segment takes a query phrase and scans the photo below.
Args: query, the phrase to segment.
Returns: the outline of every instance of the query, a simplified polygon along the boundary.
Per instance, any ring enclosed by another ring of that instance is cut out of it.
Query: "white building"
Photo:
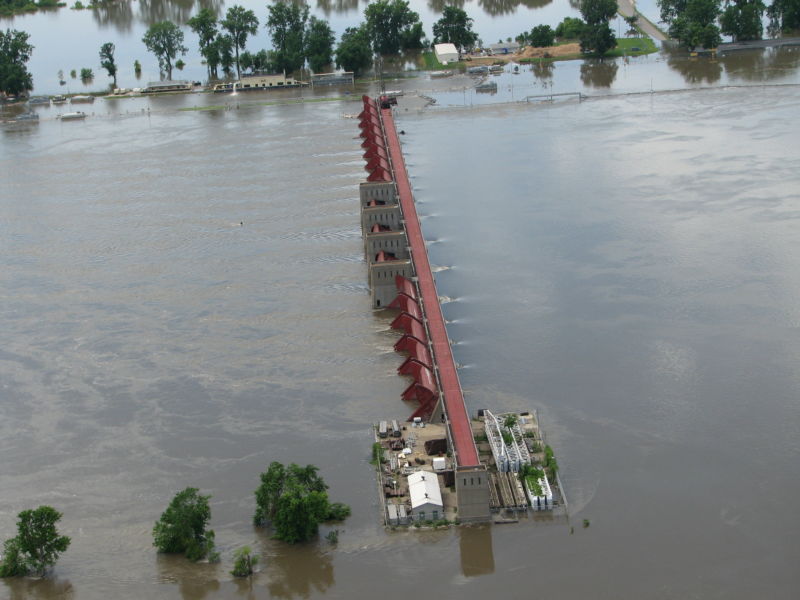
[[[408,475],[409,494],[411,501],[411,516],[414,521],[438,520],[444,517],[443,501],[437,475],[429,471],[418,471]]]
[[[457,62],[459,59],[459,54],[455,45],[451,43],[442,43],[434,45],[434,52],[437,59],[441,64],[447,64],[451,62]]]

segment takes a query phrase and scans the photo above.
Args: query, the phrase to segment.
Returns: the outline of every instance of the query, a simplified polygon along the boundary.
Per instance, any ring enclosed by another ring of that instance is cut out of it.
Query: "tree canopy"
[[[581,52],[603,54],[616,46],[616,39],[609,25],[609,20],[615,16],[617,9],[617,0],[580,0],[580,11],[586,24],[580,35]]]
[[[270,34],[275,54],[275,69],[292,72],[302,67],[305,59],[305,36],[309,13],[308,5],[301,5],[285,0],[278,0],[268,7],[269,13],[266,26]]]
[[[117,81],[116,77],[117,71],[117,67],[114,56],[115,46],[113,43],[109,42],[102,45],[99,54],[101,62],[101,67],[107,71],[109,77],[113,77],[113,86],[117,87]]]
[[[197,488],[188,487],[176,494],[168,507],[155,524],[153,530],[154,545],[161,553],[171,553],[184,554],[191,560],[196,561],[208,556],[213,552],[214,542],[214,531],[205,529],[212,514],[208,502],[210,497],[199,494]]]
[[[316,73],[322,72],[322,69],[333,62],[333,48],[335,41],[335,36],[327,21],[311,16],[309,20],[305,34],[305,52],[310,68]]]
[[[548,25],[538,25],[533,27],[530,32],[524,32],[517,37],[517,41],[522,44],[526,44],[535,47],[547,47],[552,46],[555,42],[555,31]]]
[[[769,27],[769,31],[771,35],[775,36],[782,32],[790,32],[800,30],[800,0],[774,0],[767,10],[767,14],[770,20]]]
[[[366,27],[370,37],[374,51],[379,54],[395,54],[402,50],[421,48],[424,32],[418,14],[410,9],[407,0],[378,0],[367,5],[364,13],[366,20]]]
[[[193,17],[188,20],[187,23],[193,32],[198,35],[200,55],[205,59],[210,76],[216,76],[216,67],[219,62],[217,49],[213,45],[218,34],[217,27],[217,21],[213,12],[207,8],[203,8]]]
[[[586,26],[586,24],[581,19],[573,17],[565,17],[558,25],[555,30],[556,37],[562,39],[579,39],[581,34]]]
[[[472,31],[472,27],[473,19],[469,17],[464,10],[456,6],[446,5],[443,11],[442,16],[433,26],[434,43],[452,43],[461,51],[468,49],[473,47],[477,41],[478,37],[477,33]]]
[[[721,42],[720,28],[716,24],[717,17],[721,14],[720,0],[657,0],[660,9],[661,19],[669,25],[668,34],[692,51],[697,47],[714,48]],[[730,21],[728,25],[734,25]]]
[[[259,22],[254,12],[238,5],[234,5],[227,10],[226,17],[220,23],[223,29],[227,31],[231,40],[235,55],[235,62],[238,76],[240,76],[239,49],[244,50],[249,35],[255,35],[258,28]]]
[[[755,40],[761,39],[763,32],[762,18],[766,7],[761,0],[735,0],[725,8],[720,17],[720,28],[722,33],[731,36],[734,41]]]
[[[0,577],[11,577],[32,574],[41,576],[45,574],[46,570],[55,564],[60,554],[66,551],[72,541],[66,536],[59,536],[56,525],[63,515],[50,506],[43,505],[34,510],[25,510],[18,514],[17,528],[18,532],[17,536],[4,542],[4,561],[0,568]]]
[[[0,92],[10,95],[16,95],[33,89],[33,82],[31,74],[27,70],[27,63],[31,56],[34,47],[28,43],[29,34],[22,31],[7,29],[5,33],[0,30]]]
[[[358,27],[350,27],[346,29],[342,35],[341,40],[336,50],[336,62],[337,66],[347,71],[351,71],[357,74],[361,73],[372,65],[373,61],[373,55],[369,33],[364,24]]]
[[[317,534],[319,525],[322,521],[343,519],[350,514],[350,508],[339,503],[329,504],[326,484],[318,474],[318,468],[312,465],[301,467],[293,463],[287,466],[277,462],[272,462],[267,471],[261,474],[261,484],[255,492],[256,499],[255,524],[261,526],[271,523],[277,539],[290,543],[307,541]]]
[[[183,45],[184,35],[180,28],[174,23],[166,21],[153,24],[145,34],[142,40],[149,51],[156,55],[161,71],[166,73],[167,79],[171,80],[172,76],[173,60],[179,55],[184,55],[189,50]]]

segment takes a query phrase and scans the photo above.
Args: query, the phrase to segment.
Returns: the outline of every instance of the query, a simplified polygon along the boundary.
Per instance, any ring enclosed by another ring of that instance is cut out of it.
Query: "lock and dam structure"
[[[487,521],[491,519],[489,473],[480,460],[456,367],[407,172],[389,98],[374,99],[363,95],[363,109],[358,118],[368,177],[359,187],[361,220],[373,309],[395,309],[398,313],[390,325],[401,333],[394,350],[409,355],[397,371],[413,379],[402,395],[404,400],[418,402],[418,407],[409,418],[444,425],[449,449],[453,460],[458,519],[463,522]]]

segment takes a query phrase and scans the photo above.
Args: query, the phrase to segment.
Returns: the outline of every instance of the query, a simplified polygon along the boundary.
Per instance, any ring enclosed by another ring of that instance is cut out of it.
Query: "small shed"
[[[418,471],[408,475],[409,493],[411,504],[411,516],[414,521],[438,520],[444,516],[442,496],[437,475],[430,471]]]
[[[443,43],[434,45],[434,51],[436,58],[440,63],[445,65],[451,62],[457,62],[459,59],[459,55],[458,50],[454,44],[450,43]]]

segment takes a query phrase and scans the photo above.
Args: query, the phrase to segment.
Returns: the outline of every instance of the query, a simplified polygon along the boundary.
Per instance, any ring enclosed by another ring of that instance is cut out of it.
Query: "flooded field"
[[[431,595],[530,597],[534,593],[563,598],[795,598],[799,592],[796,498],[800,492],[797,311],[799,159],[798,87],[782,85],[595,98],[586,102],[400,113],[407,159],[431,256],[444,306],[469,409],[537,410],[559,460],[571,510],[570,523],[559,520],[433,532],[388,534],[382,529],[370,455],[370,423],[390,415],[407,415],[389,321],[370,312],[358,218],[357,187],[365,175],[355,120],[340,117],[358,104],[340,102],[258,107],[255,98],[232,110],[179,111],[215,99],[205,96],[129,100],[80,124],[54,121],[0,132],[1,287],[0,412],[0,539],[12,536],[17,511],[47,502],[64,512],[63,529],[74,541],[48,581],[2,581],[0,595],[15,598],[359,598],[422,580]],[[320,541],[289,548],[252,528],[253,491],[270,460],[318,464],[335,498],[353,506],[336,547]],[[196,565],[154,553],[150,529],[176,490],[192,485],[212,495],[212,523],[223,559],[220,565]],[[262,570],[249,584],[231,581],[232,550],[248,543],[264,556]],[[797,73],[786,67],[779,83],[792,84]]]

